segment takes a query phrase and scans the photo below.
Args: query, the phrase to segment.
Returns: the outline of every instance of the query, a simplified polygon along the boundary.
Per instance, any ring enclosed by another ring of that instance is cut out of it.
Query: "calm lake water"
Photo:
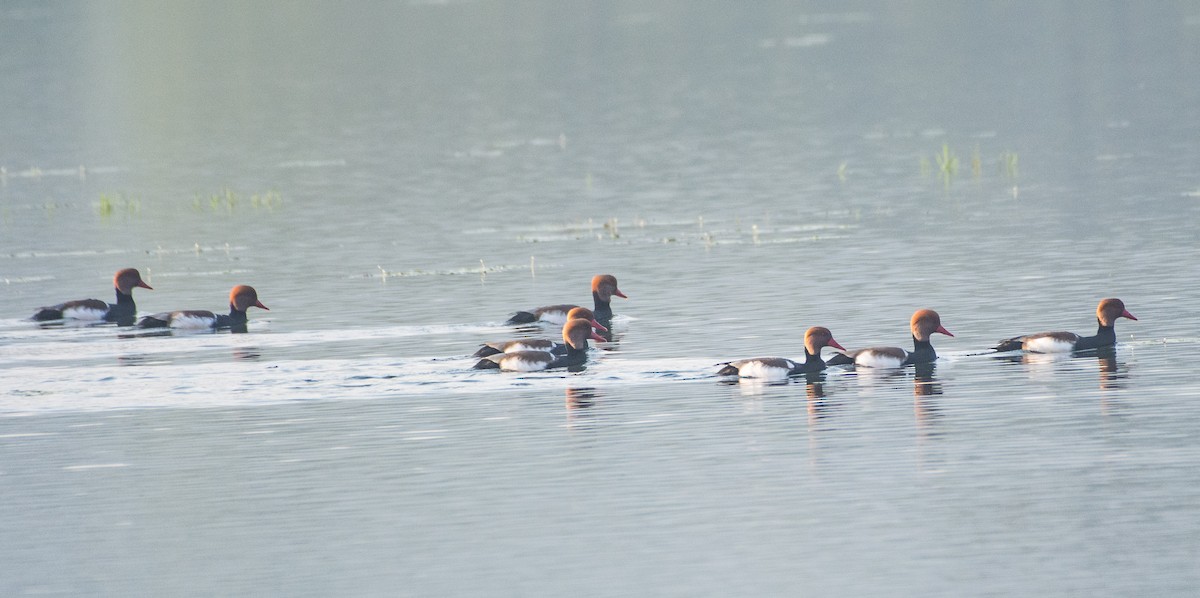
[[[1194,3],[907,3],[449,2],[371,3],[6,3],[0,9],[0,595],[164,595],[1191,596],[1200,585],[1200,308],[1200,8]],[[502,323],[512,311],[549,303],[586,302],[592,274],[613,272],[629,300],[615,299],[615,333],[583,371],[516,375],[469,370],[478,343],[514,336]],[[820,379],[775,385],[717,380],[715,363],[756,355],[802,356],[802,331],[823,324],[849,349],[879,343],[909,346],[908,316],[918,307],[936,308],[953,336],[933,339],[942,357],[931,371],[829,371]],[[155,289],[135,292],[140,312],[224,308],[231,285],[253,284],[270,311],[251,310],[250,333],[150,336],[111,327],[38,327],[25,319],[39,306],[87,296],[112,300],[112,272],[136,266]],[[1092,333],[1097,301],[1119,296],[1140,321],[1120,320],[1115,354],[1006,360],[979,354],[1001,338],[1050,328]]]

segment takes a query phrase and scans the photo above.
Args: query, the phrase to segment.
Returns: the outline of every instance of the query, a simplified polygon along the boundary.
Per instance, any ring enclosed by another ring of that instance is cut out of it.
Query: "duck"
[[[613,314],[610,303],[613,296],[624,298],[629,298],[619,290],[616,277],[610,274],[601,274],[593,277],[592,282],[592,294],[594,302],[593,312],[596,319],[602,321],[611,321]],[[568,320],[568,311],[579,306],[572,304],[559,304],[540,307],[526,311],[518,311],[504,323],[508,325],[527,324],[538,322],[544,322],[552,324],[565,324]]]
[[[564,355],[556,355],[548,351],[530,350],[494,354],[483,358],[474,365],[472,369],[499,369],[505,371],[530,372],[582,365],[587,360],[588,339],[602,341],[606,340],[593,331],[592,323],[584,319],[574,319],[567,322],[562,329],[563,340],[568,347]]]
[[[1105,298],[1100,301],[1096,310],[1098,325],[1097,333],[1087,338],[1071,332],[1045,332],[1015,337],[1001,341],[993,350],[999,352],[1022,350],[1037,353],[1060,353],[1110,347],[1116,345],[1115,320],[1123,317],[1135,321],[1139,320],[1125,308],[1125,304],[1118,298]]]
[[[136,324],[140,328],[205,329],[217,329],[230,328],[236,331],[244,331],[248,320],[246,312],[250,306],[270,311],[259,301],[256,290],[248,285],[236,285],[231,289],[229,297],[230,313],[226,315],[204,310],[183,310],[160,313],[142,317]]]
[[[934,333],[940,333],[951,337],[955,336],[942,326],[939,314],[931,309],[919,309],[911,316],[910,325],[914,348],[911,352],[898,347],[872,347],[845,352],[834,356],[826,363],[830,365],[850,365],[879,368],[898,367],[906,365],[932,363],[938,358],[929,338]]]
[[[823,348],[827,346],[846,351],[834,338],[829,329],[815,325],[806,331],[804,337],[805,361],[800,363],[790,359],[774,357],[748,359],[728,362],[717,372],[717,376],[737,376],[745,378],[757,378],[772,381],[783,380],[794,375],[820,372],[827,367],[820,355]]]
[[[116,304],[110,304],[100,299],[87,299],[67,301],[53,306],[39,308],[31,319],[35,321],[47,321],[69,319],[100,322],[113,322],[123,326],[133,325],[136,315],[136,307],[132,294],[134,288],[154,289],[143,281],[138,270],[134,268],[125,268],[117,271],[114,276],[113,283],[116,294]]]
[[[484,357],[495,354],[529,350],[538,351],[545,351],[558,355],[566,354],[567,344],[549,339],[539,339],[527,338],[521,339],[485,343],[472,355],[476,357]],[[592,310],[584,307],[576,307],[568,311],[567,320],[582,319],[589,320],[593,329],[607,333],[608,329],[597,321]]]

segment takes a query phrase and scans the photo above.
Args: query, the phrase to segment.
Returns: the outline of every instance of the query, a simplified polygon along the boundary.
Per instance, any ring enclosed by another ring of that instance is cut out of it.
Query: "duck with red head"
[[[599,341],[606,340],[594,332],[591,321],[583,319],[573,319],[564,324],[562,336],[567,348],[564,355],[555,355],[547,351],[520,351],[496,354],[485,357],[474,365],[474,369],[499,369],[507,371],[529,372],[583,365],[587,360],[588,338]]]
[[[910,327],[913,339],[914,349],[910,351],[897,347],[873,347],[850,351],[835,356],[826,363],[830,365],[850,365],[881,368],[888,367],[900,367],[905,365],[930,363],[936,360],[937,356],[930,339],[933,333],[939,333],[953,337],[951,333],[942,326],[939,314],[932,309],[922,309],[915,312],[910,321]]]
[[[1122,317],[1136,321],[1136,317],[1127,310],[1121,299],[1107,298],[1100,301],[1096,311],[1098,329],[1095,335],[1088,337],[1069,332],[1045,332],[1015,337],[1000,342],[994,349],[999,352],[1022,350],[1038,353],[1058,353],[1111,347],[1116,345],[1115,320]]]
[[[136,307],[132,295],[132,288],[142,288],[153,290],[148,284],[143,281],[138,270],[133,268],[125,268],[116,272],[113,281],[117,301],[114,305],[98,299],[88,299],[68,301],[52,306],[41,308],[30,318],[35,321],[47,321],[67,319],[101,322],[113,322],[123,326],[133,325],[136,315]]]
[[[568,346],[564,343],[548,339],[527,338],[505,341],[490,342],[483,345],[474,353],[474,357],[484,357],[495,354],[529,350],[536,351],[545,351],[558,355],[565,354]],[[582,307],[575,307],[568,312],[567,320],[584,319],[589,321],[594,329],[604,333],[609,330],[597,321],[592,310]]]
[[[236,332],[244,332],[248,321],[246,310],[251,307],[270,310],[261,303],[254,288],[247,285],[237,285],[230,291],[230,313],[226,315],[204,310],[182,310],[155,314],[141,318],[137,323],[140,328],[163,328],[200,330],[229,328]]]
[[[613,314],[610,303],[612,297],[629,298],[619,290],[616,277],[610,274],[603,274],[592,277],[592,294],[594,302],[593,314],[598,321],[611,321]],[[562,304],[539,307],[528,311],[518,311],[505,323],[510,325],[515,324],[527,324],[541,321],[554,324],[562,324],[569,320],[567,315],[570,310],[579,306],[572,304]]]
[[[728,362],[717,372],[717,376],[737,376],[745,378],[756,378],[771,381],[783,380],[790,376],[820,372],[826,368],[826,363],[820,358],[821,350],[827,346],[845,350],[833,337],[828,328],[822,327],[811,327],[806,331],[804,340],[805,354],[805,361],[800,363],[786,358],[757,358]]]

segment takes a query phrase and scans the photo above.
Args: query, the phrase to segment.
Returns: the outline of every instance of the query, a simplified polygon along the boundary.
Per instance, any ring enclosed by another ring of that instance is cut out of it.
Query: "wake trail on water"
[[[66,325],[47,329],[27,320],[0,320],[0,413],[151,408],[242,406],[302,401],[381,399],[421,394],[468,395],[513,396],[514,392],[560,391],[583,387],[626,387],[677,382],[708,383],[725,379],[715,374],[728,357],[654,357],[621,350],[620,344],[592,346],[587,364],[577,371],[559,370],[529,373],[472,370],[477,359],[470,355],[482,338],[498,339],[525,336],[552,336],[552,326],[518,329],[497,322],[382,326],[308,331],[273,331],[269,317],[250,321],[250,334],[187,332],[161,336],[163,332],[105,326]],[[385,341],[426,336],[444,338],[462,335],[462,350],[447,354],[387,355],[401,350]],[[942,373],[953,372],[956,366],[993,355],[976,351],[944,351],[937,362]],[[832,381],[889,374],[834,366],[821,375]],[[1120,343],[1125,352],[1163,343],[1200,343],[1200,339],[1174,338]],[[634,318],[619,315],[612,324],[619,330]],[[910,367],[890,371],[896,376],[912,371]],[[290,353],[281,349],[310,347],[304,351]]]
[[[476,359],[468,356],[443,356],[394,358],[291,360],[263,362],[249,360],[192,364],[178,363],[162,367],[97,366],[81,368],[64,377],[60,370],[33,365],[9,367],[0,383],[0,413],[29,413],[51,411],[97,411],[149,408],[203,408],[245,406],[304,401],[384,399],[420,394],[473,395],[551,391],[556,392],[577,387],[608,387],[673,382],[710,382],[715,379],[710,359],[674,359],[635,361],[607,359],[600,353],[580,371],[554,370],[530,373],[471,370]]]

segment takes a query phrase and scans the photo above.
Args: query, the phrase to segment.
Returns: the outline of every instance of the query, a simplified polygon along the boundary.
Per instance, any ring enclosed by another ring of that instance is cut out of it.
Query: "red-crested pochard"
[[[546,351],[520,351],[508,353],[499,353],[485,357],[474,365],[474,369],[500,369],[506,371],[531,372],[549,369],[581,365],[587,361],[588,339],[602,341],[606,340],[594,332],[590,321],[583,319],[575,319],[567,322],[563,328],[563,340],[568,347],[565,354],[560,356]]]
[[[818,372],[825,369],[826,365],[820,355],[823,348],[827,346],[845,350],[832,336],[831,332],[826,327],[811,327],[806,331],[804,339],[805,361],[801,363],[785,358],[755,358],[730,362],[717,372],[717,376],[737,376],[747,378],[758,378],[766,380],[782,380],[797,374]]]
[[[514,340],[491,342],[484,344],[474,353],[474,357],[484,357],[495,354],[529,350],[536,351],[547,351],[558,355],[565,354],[568,345],[555,340],[546,339],[527,338]],[[602,332],[609,330],[597,321],[592,310],[584,307],[575,307],[568,312],[567,320],[581,319],[588,320],[593,328]]]
[[[594,303],[593,313],[596,319],[602,321],[610,321],[613,315],[610,303],[613,296],[628,298],[625,294],[620,291],[615,276],[607,274],[593,276],[592,283],[592,292]],[[563,304],[539,307],[528,311],[518,311],[505,324],[526,324],[540,321],[555,324],[562,324],[568,320],[567,315],[571,309],[579,306],[572,304]]]
[[[230,311],[228,315],[220,314],[205,310],[182,310],[155,314],[141,318],[137,323],[140,328],[208,329],[217,329],[228,328],[244,330],[247,323],[247,316],[246,312],[249,307],[256,307],[266,310],[270,310],[259,301],[255,289],[247,285],[237,285],[230,291],[229,302]]]
[[[929,338],[934,332],[953,337],[951,333],[942,326],[939,314],[932,309],[922,309],[915,312],[910,321],[910,325],[914,347],[911,352],[898,347],[873,347],[850,351],[834,356],[828,361],[828,365],[842,365],[853,364],[858,366],[882,368],[889,367],[899,367],[911,364],[931,363],[938,358]]]
[[[1123,317],[1137,321],[1136,317],[1128,311],[1120,299],[1106,298],[1099,302],[1096,311],[1098,330],[1094,336],[1085,337],[1069,332],[1045,332],[1011,338],[1000,342],[994,349],[999,352],[1022,350],[1039,353],[1055,353],[1086,350],[1113,346],[1117,342],[1114,327],[1116,319]]]
[[[40,308],[31,318],[35,321],[45,321],[67,319],[94,321],[115,322],[123,326],[133,325],[136,314],[136,308],[131,290],[138,287],[153,290],[150,286],[143,281],[138,270],[133,268],[126,268],[116,271],[113,281],[116,294],[116,304],[110,304],[98,299],[88,299],[68,301],[53,306]]]

